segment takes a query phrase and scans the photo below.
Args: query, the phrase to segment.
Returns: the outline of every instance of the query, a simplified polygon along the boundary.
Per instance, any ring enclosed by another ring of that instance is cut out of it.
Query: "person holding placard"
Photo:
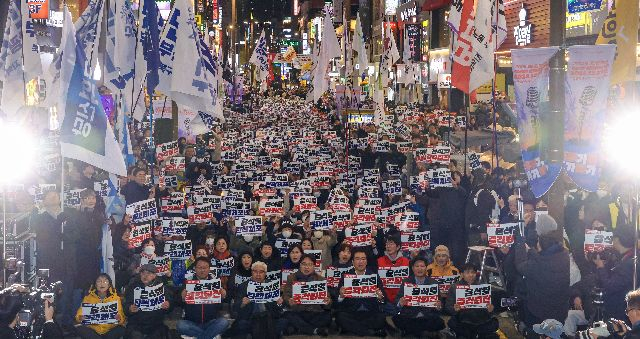
[[[377,273],[367,267],[367,252],[363,249],[359,248],[353,250],[353,269],[346,272],[341,279],[339,286],[338,311],[336,317],[336,321],[342,331],[364,336],[370,335],[383,337],[386,336],[385,325],[385,315],[382,311],[381,305],[384,303],[385,297],[381,280],[377,277]],[[361,289],[366,285],[367,292],[371,291],[373,296],[369,297],[360,297],[356,294],[349,293],[357,288]],[[358,281],[357,285],[349,286],[345,286],[345,280],[351,280],[347,284],[351,283],[361,276],[368,281]],[[370,279],[376,280],[373,288],[367,284]]]
[[[397,313],[397,307],[395,302],[396,296],[399,291],[399,286],[403,280],[399,277],[403,274],[401,269],[404,268],[404,277],[408,277],[409,259],[403,256],[401,250],[401,242],[399,236],[390,235],[385,238],[385,254],[377,259],[377,263],[379,268],[378,272],[383,283],[386,297],[386,301],[384,309],[387,315],[392,315]],[[385,268],[387,275],[391,276],[388,280],[386,276],[381,275],[382,268]]]
[[[76,322],[82,325],[76,327],[77,334],[84,339],[94,339],[98,338],[109,339],[114,339],[121,338],[125,332],[124,325],[126,320],[121,299],[116,292],[109,275],[103,273],[99,274],[89,292],[82,300],[82,306],[77,310],[76,317]]]
[[[128,317],[128,321],[126,331],[126,336],[130,339],[145,339],[168,338],[168,329],[164,324],[164,317],[171,311],[172,303],[170,298],[171,292],[156,275],[156,267],[152,264],[145,264],[140,269],[140,273],[126,288],[125,307],[125,311]]]
[[[252,264],[251,269],[252,274],[250,279],[239,286],[236,292],[236,296],[232,308],[232,315],[235,320],[231,328],[225,334],[225,336],[246,336],[250,334],[254,338],[280,338],[287,325],[287,320],[281,317],[284,300],[280,297],[274,301],[258,302],[249,298],[248,292],[249,284],[260,285],[266,284],[267,266],[264,262],[257,261]]]
[[[298,270],[300,267],[301,261],[304,251],[300,244],[295,244],[289,247],[287,257],[282,265],[282,269],[291,270]]]
[[[324,290],[318,291],[311,293],[314,297],[324,294],[324,299],[315,301],[308,301],[298,300],[293,292],[296,288],[293,286],[298,283],[302,283],[322,281],[326,282],[325,278],[315,272],[315,259],[312,255],[306,254],[302,254],[300,261],[300,268],[298,272],[289,275],[287,279],[287,283],[283,288],[283,296],[285,303],[289,305],[290,310],[284,314],[289,322],[290,326],[294,331],[287,331],[287,335],[297,333],[308,335],[313,335],[328,336],[328,328],[331,323],[331,315],[330,310],[331,300],[326,289],[326,283]]]
[[[236,291],[240,285],[251,278],[251,267],[253,263],[253,256],[252,251],[243,251],[238,256],[239,260],[236,260],[234,268],[228,284],[229,289],[228,294],[232,298],[236,298]]]
[[[146,175],[147,173],[145,169],[135,167],[130,173],[130,179],[126,185],[122,186],[120,192],[125,198],[126,204],[129,205],[141,201],[154,198],[151,189],[146,183]]]
[[[490,315],[495,307],[489,302],[485,308],[465,308],[456,302],[455,294],[446,299],[445,310],[452,316],[448,323],[449,329],[455,333],[457,337],[495,339],[500,338],[496,333],[499,327],[498,320]],[[467,263],[461,267],[461,281],[451,286],[450,293],[455,293],[458,287],[478,285],[478,271],[475,265],[471,263]]]
[[[263,241],[260,246],[257,250],[255,254],[255,261],[260,261],[266,264],[269,272],[274,271],[280,271],[282,266],[279,253],[274,253],[274,247],[272,243],[268,241]]]
[[[207,339],[216,337],[225,331],[229,325],[229,321],[225,318],[220,316],[221,304],[206,303],[201,303],[192,304],[187,299],[187,287],[181,291],[181,298],[186,302],[184,306],[184,319],[178,321],[176,328],[179,334],[192,337],[199,339]],[[209,260],[205,257],[198,257],[195,261],[195,275],[192,281],[215,280],[210,271],[211,266]],[[226,297],[227,293],[225,289],[221,287],[220,292],[222,300]]]
[[[416,257],[411,264],[413,275],[403,281],[396,298],[396,303],[400,309],[399,313],[393,316],[393,321],[396,327],[402,331],[403,336],[410,335],[420,337],[424,337],[423,332],[426,331],[430,332],[439,331],[445,328],[444,322],[438,313],[442,309],[442,305],[439,299],[438,287],[436,281],[427,276],[427,259],[420,257]],[[411,290],[415,289],[420,291],[416,297],[404,294],[407,289]],[[420,306],[427,303],[421,299],[429,299],[434,307]],[[425,296],[421,291],[425,290],[433,292],[431,295]]]

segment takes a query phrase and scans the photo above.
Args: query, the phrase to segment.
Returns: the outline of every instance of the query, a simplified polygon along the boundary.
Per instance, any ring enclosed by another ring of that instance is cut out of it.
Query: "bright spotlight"
[[[605,127],[602,145],[602,154],[606,154],[606,158],[610,160],[613,164],[623,165],[619,167],[627,174],[632,174],[636,176],[637,170],[640,165],[640,157],[634,156],[637,152],[637,127],[640,122],[640,112],[634,112],[631,114],[621,115],[610,124]]]
[[[35,163],[37,147],[34,137],[26,128],[15,123],[0,121],[0,161],[2,161],[2,165],[0,165],[0,183],[9,184],[20,180],[35,169]]]

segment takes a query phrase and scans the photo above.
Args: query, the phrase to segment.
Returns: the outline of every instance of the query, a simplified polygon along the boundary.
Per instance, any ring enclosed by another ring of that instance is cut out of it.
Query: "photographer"
[[[597,269],[597,274],[600,286],[604,291],[604,306],[607,316],[616,319],[624,319],[625,313],[625,294],[633,288],[633,276],[634,272],[633,261],[633,251],[635,235],[632,227],[625,225],[620,225],[613,231],[613,248],[617,253],[621,255],[621,260],[610,270],[605,267],[606,262],[599,257],[594,258],[593,261]]]
[[[3,296],[0,302],[1,311],[0,312],[0,338],[5,338],[9,339],[16,338],[15,328],[18,323],[18,314],[22,307],[22,303],[20,295],[3,295]],[[2,292],[9,290],[13,290],[13,286],[8,289]]]
[[[607,337],[607,331],[610,338],[639,339],[640,337],[640,288],[627,293],[625,298],[626,302],[626,307],[625,312],[629,320],[632,324],[631,328],[628,327],[625,322],[621,320],[613,319],[607,322],[606,330],[601,330],[600,328],[590,329],[589,332],[590,337],[594,339],[602,337]]]

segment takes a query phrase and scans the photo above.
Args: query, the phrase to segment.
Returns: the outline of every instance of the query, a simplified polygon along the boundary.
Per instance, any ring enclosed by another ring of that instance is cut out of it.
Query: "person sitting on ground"
[[[98,338],[111,339],[121,338],[125,332],[124,326],[126,320],[121,299],[116,292],[112,283],[111,277],[105,273],[101,273],[97,277],[93,286],[89,289],[89,293],[82,299],[82,304],[92,304],[117,302],[117,313],[115,317],[117,324],[92,324],[89,322],[85,325],[86,316],[83,312],[83,306],[79,307],[76,314],[76,322],[82,325],[76,327],[76,331],[79,336],[84,339],[94,339]]]
[[[125,310],[129,319],[127,324],[126,333],[126,337],[132,339],[156,339],[169,338],[168,328],[164,324],[165,315],[169,313],[172,305],[170,299],[171,294],[169,290],[156,275],[156,266],[152,264],[146,264],[141,266],[139,275],[126,287]],[[161,304],[160,308],[155,310],[144,310],[137,306],[137,302],[135,298],[138,293],[146,288],[157,286],[159,284],[163,284],[163,290],[164,300]]]
[[[192,337],[199,339],[206,339],[213,338],[223,333],[229,325],[229,321],[225,318],[220,316],[221,304],[192,304],[186,303],[184,306],[184,319],[177,322],[176,328],[179,334]],[[197,257],[195,260],[195,275],[192,280],[213,280],[214,278],[210,272],[211,264],[207,257]],[[184,288],[181,293],[182,301],[186,301],[187,290]],[[221,298],[224,299],[227,295],[226,291],[223,287],[221,290]]]
[[[427,259],[420,257],[416,257],[411,264],[413,275],[403,281],[396,298],[396,303],[400,308],[400,312],[393,316],[393,322],[397,328],[402,331],[403,336],[410,335],[420,337],[424,337],[423,332],[432,332],[439,331],[445,328],[444,322],[437,312],[443,308],[439,299],[435,308],[419,307],[409,305],[408,300],[404,295],[405,288],[407,284],[421,285],[421,286],[438,284],[437,282],[427,276]]]
[[[434,254],[434,261],[427,266],[427,274],[430,278],[435,279],[443,277],[459,276],[460,272],[452,263],[450,257],[449,250],[445,245],[440,245],[436,247]],[[441,291],[441,296],[446,298],[447,294]]]
[[[287,283],[283,288],[283,297],[285,301],[290,307],[290,311],[284,314],[294,331],[301,334],[327,336],[329,327],[331,323],[331,317],[330,308],[331,300],[328,294],[324,301],[324,305],[303,305],[299,303],[293,298],[292,291],[293,285],[298,282],[323,281],[326,279],[315,271],[315,258],[311,255],[307,254],[303,254],[300,260],[299,271],[288,276]],[[288,331],[288,334],[293,334]]]
[[[545,319],[542,323],[533,325],[533,331],[538,334],[540,339],[558,339],[563,338],[564,328],[562,324],[558,321],[554,319]]]
[[[462,309],[460,305],[456,303],[456,298],[447,298],[445,309],[452,316],[448,323],[448,327],[459,337],[485,339],[498,339],[499,337],[496,333],[499,327],[498,320],[490,315],[494,308],[490,302],[486,309],[482,308]],[[477,275],[478,271],[475,265],[471,263],[466,263],[461,270],[461,281],[452,285],[450,291],[455,292],[458,286],[469,285],[478,285],[479,283]]]

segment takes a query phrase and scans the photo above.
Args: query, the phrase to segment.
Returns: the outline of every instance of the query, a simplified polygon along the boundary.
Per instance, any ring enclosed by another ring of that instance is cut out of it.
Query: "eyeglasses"
[[[636,308],[627,308],[626,310],[625,308],[625,313],[628,314],[629,314],[629,312],[636,310],[636,311],[639,310],[640,310],[640,309]]]

